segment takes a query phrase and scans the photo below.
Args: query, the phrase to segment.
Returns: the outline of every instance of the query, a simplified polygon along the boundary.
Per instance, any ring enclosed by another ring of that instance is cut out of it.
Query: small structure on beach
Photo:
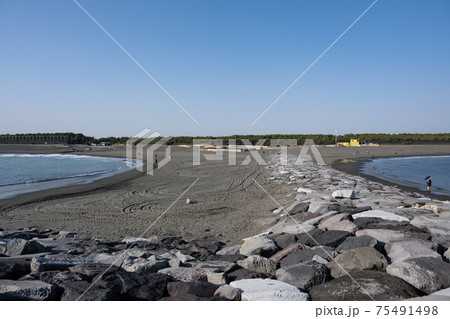
[[[349,147],[357,147],[361,146],[358,139],[350,139],[350,142],[338,142],[337,144],[338,146]]]

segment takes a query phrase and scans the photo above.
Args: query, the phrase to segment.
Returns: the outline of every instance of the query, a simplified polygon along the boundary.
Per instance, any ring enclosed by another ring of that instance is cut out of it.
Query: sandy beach
[[[148,227],[153,224],[144,236],[165,235],[198,238],[214,238],[230,244],[237,243],[243,238],[256,234],[268,228],[274,221],[272,210],[278,208],[271,198],[255,185],[254,180],[258,181],[272,197],[283,206],[294,200],[284,195],[290,190],[289,185],[274,183],[268,179],[271,171],[266,167],[257,165],[254,160],[247,166],[239,165],[250,153],[237,153],[237,166],[229,166],[226,153],[223,161],[202,161],[200,166],[192,166],[192,149],[173,148],[172,161],[152,176],[136,171],[128,172],[88,184],[49,190],[0,201],[0,227],[14,229],[34,226],[40,229],[65,229],[87,234],[94,237],[116,240],[120,240],[128,236],[141,236]],[[326,164],[343,171],[358,175],[359,160],[375,157],[409,156],[416,155],[450,155],[450,146],[432,145],[401,145],[376,147],[342,148],[319,147],[320,152]],[[71,147],[43,146],[1,145],[0,153],[74,153]],[[125,147],[114,147],[80,151],[75,154],[118,157],[125,157]],[[186,198],[197,200],[196,204],[186,205]],[[288,152],[298,154],[299,148],[293,148]],[[177,198],[188,189],[184,196]],[[165,156],[161,152],[160,159]],[[273,150],[264,155],[269,155]]]

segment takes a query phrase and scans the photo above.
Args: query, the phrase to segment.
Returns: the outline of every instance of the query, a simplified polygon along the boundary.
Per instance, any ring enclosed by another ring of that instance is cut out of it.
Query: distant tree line
[[[125,144],[130,137],[110,137],[96,138],[79,133],[54,133],[12,134],[0,135],[0,143],[15,144],[83,144],[85,145],[98,144],[102,142],[108,142],[112,144]],[[330,134],[326,135],[322,134],[271,134],[267,135],[243,135],[221,136],[216,137],[210,136],[199,136],[195,137],[189,136],[180,136],[172,137],[167,144],[170,145],[192,145],[194,139],[222,139],[225,146],[228,145],[231,140],[235,140],[237,145],[242,145],[244,139],[249,140],[251,144],[255,144],[262,139],[266,139],[264,145],[270,145],[270,140],[277,139],[292,139],[297,140],[297,145],[303,145],[306,139],[312,139],[318,145],[326,145],[335,144],[336,136]],[[357,138],[362,143],[389,144],[450,144],[450,133],[426,134],[409,134],[411,133],[397,134],[365,133],[363,134],[346,134],[337,136],[337,142],[349,142],[351,138]],[[134,143],[139,143],[142,139],[137,139]],[[152,142],[156,142],[160,138],[156,138]]]

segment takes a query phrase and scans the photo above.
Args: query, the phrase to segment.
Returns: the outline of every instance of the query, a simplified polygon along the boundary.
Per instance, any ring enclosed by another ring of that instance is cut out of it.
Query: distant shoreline
[[[368,180],[378,182],[385,185],[397,187],[403,190],[414,193],[418,193],[422,194],[426,197],[443,201],[450,200],[449,196],[442,195],[429,192],[416,188],[404,185],[391,182],[377,177],[369,174],[365,174],[362,170],[364,164],[373,160],[372,158],[367,158],[365,159],[359,159],[352,162],[344,163],[340,160],[337,160],[331,164],[331,167],[338,170],[349,174],[363,177]],[[402,157],[425,156],[448,156],[448,154],[442,154],[440,155],[416,155],[400,156]],[[380,158],[393,158],[387,156],[385,157],[377,157]]]

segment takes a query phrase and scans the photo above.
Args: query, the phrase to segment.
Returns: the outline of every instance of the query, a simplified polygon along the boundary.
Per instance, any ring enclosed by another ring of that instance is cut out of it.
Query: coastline
[[[346,162],[342,160],[346,159],[335,160],[330,166],[335,169],[355,176],[359,176],[371,181],[377,182],[384,185],[396,187],[405,191],[413,193],[418,193],[430,198],[439,200],[446,201],[450,200],[450,197],[448,196],[437,194],[423,190],[413,187],[395,183],[377,177],[372,175],[366,174],[362,172],[362,168],[365,163],[370,162],[372,158],[364,158],[362,159],[358,159]],[[414,155],[417,156],[444,156],[448,154],[442,154],[440,155]],[[387,156],[385,157],[377,157],[380,158],[393,158]],[[409,155],[407,156],[396,156],[399,157],[410,157]]]
[[[272,211],[278,207],[254,184],[255,179],[282,205],[289,204],[294,198],[286,196],[292,189],[292,185],[276,183],[269,179],[271,168],[256,165],[255,161],[246,166],[239,165],[250,153],[237,153],[237,166],[229,166],[226,154],[224,161],[205,161],[199,166],[192,166],[192,149],[186,149],[173,147],[173,158],[171,162],[152,176],[136,170],[126,172],[87,184],[70,186],[26,194],[10,199],[0,200],[0,225],[4,228],[32,227],[75,230],[80,232],[113,240],[118,240],[131,235],[139,235],[150,221],[154,220],[170,206],[171,210],[164,218],[164,223],[156,224],[147,235],[175,235],[186,234],[199,238],[203,237],[214,238],[218,236],[227,243],[237,243],[243,238],[259,233],[275,222]],[[368,180],[418,193],[415,189],[400,186],[359,173],[360,161],[368,159],[366,151],[377,157],[407,156],[450,155],[450,145],[439,146],[433,145],[401,145],[369,148],[338,148],[318,147],[321,155],[327,165],[346,173],[363,177]],[[125,157],[125,147],[113,147],[75,153],[82,155]],[[23,149],[24,153],[61,152],[61,148],[28,146]],[[189,192],[172,207],[175,199],[187,189],[198,177],[198,182]],[[188,205],[184,202],[187,198],[192,198],[199,202],[194,205]],[[436,199],[449,199],[426,193],[421,194]],[[301,148],[295,147],[288,151],[298,155]],[[351,161],[343,166],[338,163],[344,158]],[[266,156],[277,151],[268,149]],[[254,219],[255,223],[248,224],[248,219]],[[157,156],[164,158],[162,150]],[[21,147],[16,147],[15,153]]]
[[[298,165],[296,156],[289,155],[286,164],[280,162],[280,155],[267,151],[268,167],[229,165],[227,161],[205,162],[202,167],[188,165],[189,152],[173,152],[172,167],[159,170],[151,177],[145,175],[103,190],[22,205],[18,209],[0,210],[0,225],[10,223],[7,231],[0,228],[0,246],[6,254],[0,258],[10,266],[5,273],[7,289],[29,288],[29,279],[40,285],[31,287],[38,292],[41,287],[52,288],[46,296],[35,294],[33,300],[114,300],[225,300],[213,298],[222,297],[229,300],[316,301],[350,301],[443,300],[433,294],[446,294],[450,281],[449,247],[450,203],[422,198],[420,194],[412,193],[340,171],[328,166],[306,161]],[[180,190],[198,180],[203,178],[188,194],[196,204],[178,202]],[[123,280],[116,280],[117,276],[134,280],[135,287],[124,289]],[[98,275],[106,270],[115,275],[101,276],[99,286],[89,284]],[[198,290],[198,284],[208,285],[211,291],[206,295]],[[176,284],[192,289],[179,293],[171,288]],[[29,258],[20,262],[30,266],[25,269],[17,267],[18,258]],[[220,294],[221,289],[233,290],[238,295]],[[158,224],[159,230],[146,231],[164,215]],[[253,294],[255,283],[264,293]],[[74,274],[83,274],[74,286]],[[16,249],[18,241],[24,243],[23,250]],[[247,153],[237,157],[239,162],[246,159]],[[19,223],[29,226],[25,228],[11,227]],[[149,289],[150,293],[136,293],[140,289]],[[165,202],[158,210],[151,209],[161,202]],[[22,295],[14,296],[7,300],[21,299]],[[124,199],[133,204],[123,207]],[[83,293],[92,287],[91,295]],[[189,178],[174,179],[173,175]],[[22,256],[26,247],[28,255]]]

